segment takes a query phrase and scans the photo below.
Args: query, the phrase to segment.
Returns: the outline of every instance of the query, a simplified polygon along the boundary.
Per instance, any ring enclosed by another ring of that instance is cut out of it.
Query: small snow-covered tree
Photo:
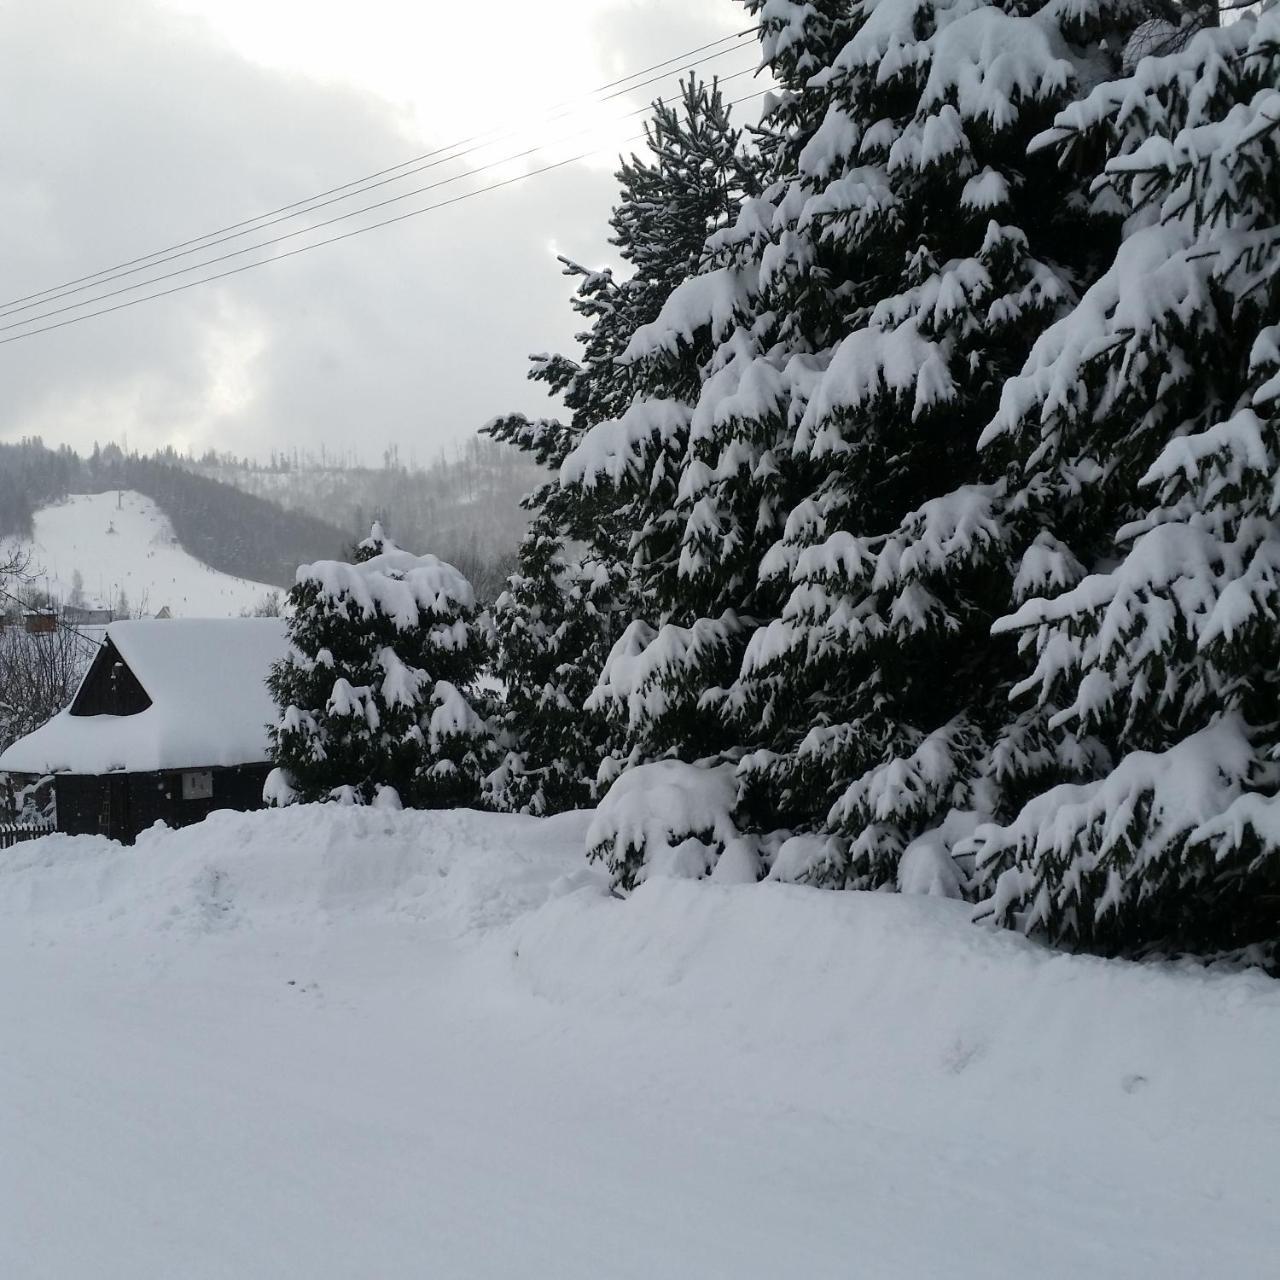
[[[1110,268],[1069,314],[1038,341],[1022,374],[1009,382],[986,438],[988,452],[1010,458],[1024,511],[1042,529],[1023,560],[1019,606],[997,629],[1018,636],[1029,665],[1017,692],[1044,717],[1066,753],[1095,757],[1086,783],[1042,790],[1010,824],[982,829],[971,844],[990,893],[988,911],[1001,921],[1074,945],[1109,952],[1158,947],[1210,951],[1280,943],[1280,766],[1280,304],[1280,9],[1196,34],[1182,51],[1138,63],[1132,78],[1102,85],[1061,115],[1040,144],[1086,165],[1102,160],[1092,198],[1127,212],[1126,236]]]
[[[617,601],[623,585],[619,574],[599,559],[584,562],[566,554],[561,539],[544,519],[535,520],[522,545],[519,566],[493,607],[493,669],[507,682],[502,707],[508,752],[484,784],[490,804],[501,811],[545,814],[590,805],[598,766],[611,741],[607,724],[584,706],[595,682],[595,661],[617,626]]]
[[[628,892],[652,875],[695,880],[712,873],[722,880],[751,883],[758,878],[759,863],[754,850],[739,837],[732,816],[736,792],[731,763],[701,768],[674,759],[645,763],[623,773],[598,807],[587,833],[588,858],[604,863],[615,886]]]
[[[268,683],[282,714],[270,733],[278,775],[270,785],[270,793],[311,801],[340,797],[362,803],[397,801],[412,808],[479,804],[481,780],[492,766],[494,750],[490,728],[475,704],[475,685],[487,651],[470,584],[454,567],[430,555],[418,556],[399,549],[377,525],[356,551],[356,562],[323,561],[301,567],[290,595],[289,633],[294,651],[274,667]]]

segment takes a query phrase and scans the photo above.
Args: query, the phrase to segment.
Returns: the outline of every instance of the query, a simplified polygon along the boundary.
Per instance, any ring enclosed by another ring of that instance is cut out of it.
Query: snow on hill
[[[71,595],[74,572],[80,573],[86,598],[113,606],[123,588],[131,609],[155,613],[166,605],[174,616],[236,616],[277,588],[220,573],[193,557],[179,545],[167,517],[150,498],[134,491],[73,495],[62,502],[38,510],[30,547],[36,566],[43,571],[39,584],[64,601]]]
[[[0,1062],[0,1151],[19,1152],[0,1187],[0,1238],[6,1276],[466,1276],[822,1278],[1119,1277],[1131,1280],[1271,1275],[1280,1252],[1280,1123],[1273,1076],[1280,1053],[1280,984],[1260,976],[1075,958],[969,924],[962,904],[934,899],[653,879],[621,902],[581,858],[589,814],[553,818],[305,807],[254,814],[220,814],[183,832],[150,831],[130,850],[93,838],[48,837],[0,857],[0,1026],[13,1029]]]

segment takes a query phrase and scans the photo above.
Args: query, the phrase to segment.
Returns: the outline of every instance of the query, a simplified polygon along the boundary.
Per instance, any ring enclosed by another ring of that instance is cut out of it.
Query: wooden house
[[[57,614],[51,609],[33,609],[24,612],[24,629],[29,634],[53,634],[57,628]]]
[[[238,618],[123,621],[109,624],[102,644],[68,708],[0,755],[0,772],[31,776],[53,775],[58,830],[72,834],[101,834],[127,842],[158,820],[170,826],[187,825],[220,808],[247,809],[261,807],[263,783],[269,771],[267,725],[275,719],[275,708],[265,684],[271,663],[284,656],[289,646],[281,619]]]

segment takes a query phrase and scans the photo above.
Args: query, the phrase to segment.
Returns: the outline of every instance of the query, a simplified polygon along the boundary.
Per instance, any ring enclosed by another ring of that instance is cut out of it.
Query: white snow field
[[[0,853],[0,1274],[8,1280],[300,1277],[797,1278],[1246,1278],[1274,1276],[1280,1253],[1280,984],[1261,976],[1074,959],[968,923],[964,906],[941,899],[650,878],[628,901],[610,897],[581,855],[589,814],[549,819],[313,807],[214,817],[182,832],[149,831],[132,850],[95,838],[50,837]]]
[[[173,616],[235,616],[279,588],[225,574],[209,567],[181,547],[164,512],[149,498],[135,491],[112,492],[74,496],[35,512],[33,534],[29,545],[36,567],[41,570],[40,584],[65,601],[71,594],[74,572],[80,571],[85,597],[107,606],[114,605],[122,588],[132,609],[154,614],[167,606]]]

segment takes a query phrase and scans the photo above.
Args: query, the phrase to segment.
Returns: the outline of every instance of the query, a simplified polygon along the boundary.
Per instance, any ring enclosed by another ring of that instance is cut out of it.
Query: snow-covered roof
[[[121,621],[106,627],[106,635],[152,701],[149,707],[135,715],[72,716],[68,708],[0,754],[0,770],[22,773],[97,773],[239,765],[268,760],[267,724],[276,719],[276,709],[265,684],[270,665],[289,650],[285,626],[281,619],[241,618]]]

